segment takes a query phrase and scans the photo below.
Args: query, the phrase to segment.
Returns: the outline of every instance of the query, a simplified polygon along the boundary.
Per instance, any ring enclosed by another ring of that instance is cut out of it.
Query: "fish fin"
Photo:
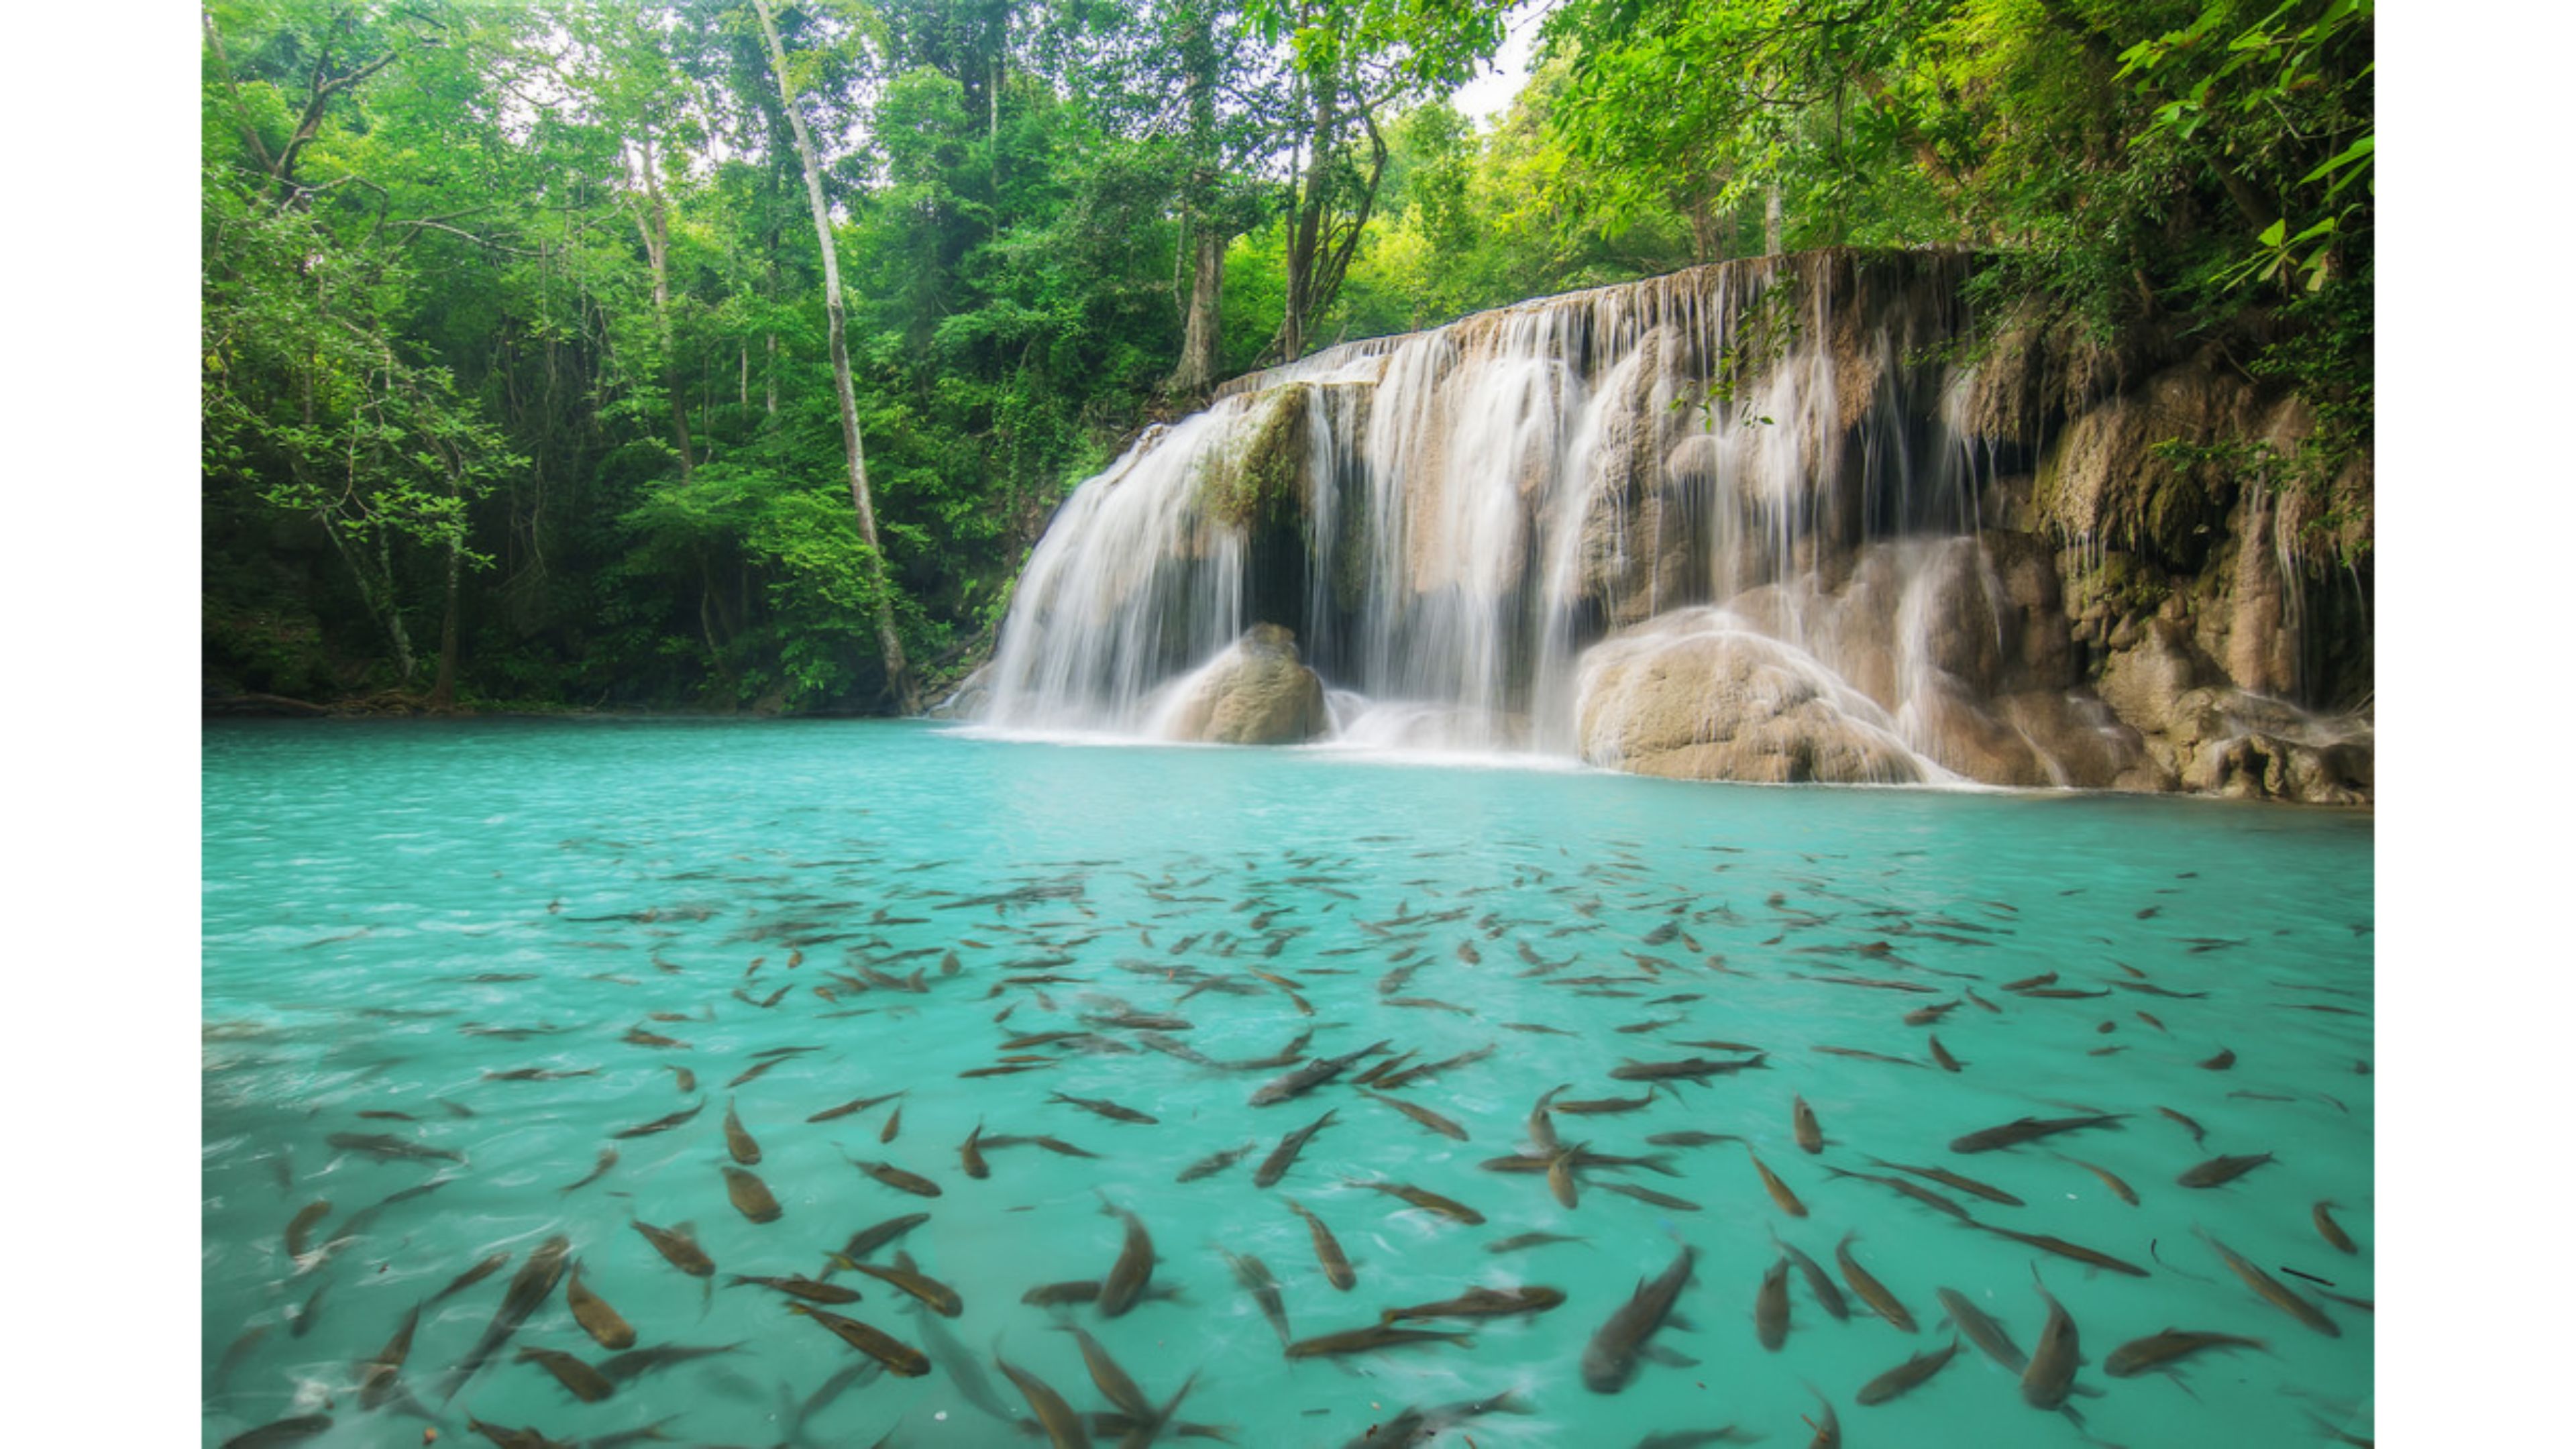
[[[1664,1366],[1685,1369],[1699,1366],[1700,1360],[1665,1346],[1655,1345],[1640,1350],[1640,1357]]]
[[[1675,1331],[1688,1332],[1697,1331],[1697,1325],[1684,1315],[1673,1313],[1666,1317],[1665,1326]]]

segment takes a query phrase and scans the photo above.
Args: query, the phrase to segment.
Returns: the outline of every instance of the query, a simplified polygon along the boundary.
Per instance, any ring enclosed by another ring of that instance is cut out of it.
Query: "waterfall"
[[[1568,756],[1652,772],[1757,778],[1992,779],[2044,784],[2071,779],[2047,721],[2067,720],[2075,674],[2050,649],[1982,534],[1991,483],[2028,456],[1966,429],[1976,374],[1946,357],[1964,328],[1963,257],[1830,252],[1735,262],[1483,312],[1430,331],[1348,345],[1225,384],[1205,410],[1148,434],[1069,497],[1034,550],[1016,589],[984,687],[982,722],[1009,729],[1153,737],[1183,715],[1173,699],[1232,668],[1229,650],[1253,623],[1282,625],[1329,694],[1330,739],[1344,744]]]

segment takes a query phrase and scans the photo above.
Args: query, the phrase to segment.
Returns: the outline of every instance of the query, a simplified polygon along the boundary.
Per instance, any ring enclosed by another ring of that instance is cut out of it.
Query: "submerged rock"
[[[1672,612],[1597,645],[1582,661],[1578,728],[1582,758],[1593,764],[1668,778],[1764,782],[1905,783],[1924,778],[1916,758],[1893,733],[1883,711],[1805,653],[1752,630],[1739,617],[1717,608]]]
[[[1303,742],[1326,733],[1330,720],[1321,679],[1301,663],[1292,632],[1280,625],[1256,624],[1211,663],[1182,682],[1160,717],[1160,735],[1175,740],[1236,744],[1282,744]]]

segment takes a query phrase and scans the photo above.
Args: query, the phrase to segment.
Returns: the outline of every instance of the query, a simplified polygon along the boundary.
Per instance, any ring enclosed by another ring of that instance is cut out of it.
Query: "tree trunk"
[[[454,709],[455,679],[459,655],[459,610],[462,548],[459,540],[451,539],[448,555],[439,657],[436,676],[427,701],[431,709],[443,712]]]
[[[1779,256],[1783,250],[1785,228],[1781,188],[1776,183],[1765,188],[1765,256]]]
[[[1167,390],[1188,397],[1204,392],[1212,383],[1221,364],[1222,338],[1221,305],[1225,249],[1229,239],[1215,214],[1220,162],[1216,108],[1219,62],[1213,42],[1211,13],[1203,6],[1192,12],[1182,44],[1188,67],[1192,149],[1195,159],[1186,194],[1191,282],[1182,352]],[[1176,253],[1176,270],[1183,259]]]
[[[918,713],[918,694],[905,660],[894,620],[892,582],[887,579],[866,471],[851,372],[844,337],[844,313],[835,245],[814,148],[807,128],[799,112],[769,0],[754,0],[775,78],[781,89],[782,106],[795,140],[822,259],[826,295],[828,340],[844,437],[850,487],[861,533],[870,551],[868,566],[877,591],[876,622],[889,689],[903,714]]]
[[[641,167],[649,211],[637,216],[653,278],[656,329],[662,355],[662,372],[667,401],[672,417],[682,484],[692,481],[693,448],[688,425],[687,412],[678,377],[669,312],[667,210],[658,184],[649,132],[640,141]]]

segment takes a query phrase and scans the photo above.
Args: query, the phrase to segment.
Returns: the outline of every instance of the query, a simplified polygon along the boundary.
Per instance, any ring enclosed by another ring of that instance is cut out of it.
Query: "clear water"
[[[1060,1321],[1085,1325],[1159,1403],[1197,1376],[1179,1415],[1251,1445],[1341,1445],[1401,1411],[1517,1390],[1517,1408],[1455,1425],[1445,1443],[1615,1445],[1733,1424],[1774,1444],[1806,1443],[1822,1391],[1851,1444],[2272,1444],[2370,1432],[2372,1321],[2287,1270],[2368,1301],[2372,1276],[2371,816],[2162,799],[1690,785],[1601,774],[1394,765],[1327,751],[1077,747],[977,739],[913,724],[586,722],[209,725],[204,736],[203,1352],[207,1443],[295,1414],[329,1413],[319,1446],[421,1443],[417,1418],[360,1410],[352,1383],[414,1305],[492,1252],[511,1264],[423,1313],[402,1379],[448,1441],[474,1441],[465,1417],[583,1442],[658,1423],[677,1443],[779,1444],[804,1401],[859,1356],[763,1287],[707,1287],[670,1267],[628,1222],[693,1223],[719,1274],[811,1274],[859,1228],[918,1209],[931,1217],[897,1244],[964,1299],[961,1318],[933,1319],[872,1278],[846,1312],[932,1354],[932,1373],[857,1385],[806,1418],[803,1443],[1020,1444],[1026,1410],[993,1349],[1088,1412],[1108,1409]],[[1270,1057],[1311,1026],[1315,1053],[1389,1040],[1422,1064],[1491,1044],[1494,1054],[1395,1091],[1462,1124],[1457,1143],[1360,1094],[1343,1078],[1268,1108],[1247,1099],[1280,1070],[1212,1071],[1160,1053],[1029,1047],[1049,1068],[970,1080],[1014,1035],[1083,1030],[1112,1003],[1193,1023],[1166,1033],[1215,1060]],[[532,1247],[559,1232],[644,1345],[742,1345],[578,1402],[518,1347],[604,1359],[555,1293],[452,1402],[439,1395]],[[1761,1046],[1768,1066],[1661,1094],[1643,1111],[1555,1118],[1561,1137],[1621,1155],[1675,1130],[1741,1134],[1809,1211],[1788,1216],[1735,1143],[1671,1150],[1673,1174],[1591,1169],[1572,1211],[1537,1177],[1478,1168],[1521,1147],[1534,1101],[1638,1096],[1619,1061],[1733,1055],[1676,1044],[1708,1038]],[[2014,1378],[1972,1346],[1912,1394],[1863,1408],[1860,1385],[1949,1337],[1935,1289],[1959,1289],[2031,1349],[2046,1317],[2033,1265],[2081,1330],[2084,1429],[2025,1404]],[[1567,1297],[1541,1316],[1426,1323],[1473,1339],[1293,1362],[1218,1248],[1265,1261],[1301,1340],[1484,1284],[1549,1284]],[[1793,1270],[1788,1341],[1766,1352],[1752,1318],[1776,1234],[1827,1266],[1843,1236],[1922,1326],[1828,1317]],[[1583,1387],[1584,1345],[1680,1240],[1698,1248],[1697,1273],[1654,1343],[1698,1364],[1645,1364],[1616,1396]],[[1940,1188],[1982,1222],[2068,1239],[2148,1269],[2137,1279],[1986,1234],[1867,1180],[1871,1157],[1962,1172],[2025,1199],[2011,1208]],[[1149,1297],[1121,1317],[1023,1304],[1031,1286],[1108,1274],[1123,1237],[1102,1199],[1137,1213],[1158,1252]],[[2269,1350],[2201,1353],[2181,1381],[2103,1373],[2114,1347],[2168,1326],[2256,1336]],[[2119,1126],[1971,1156],[1945,1145],[1974,1129],[2082,1108],[2128,1114]],[[756,1137],[783,1218],[755,1225],[727,1202],[726,1103]],[[2326,1338],[2251,1293],[2193,1231],[2203,1228],[2321,1305],[2342,1335]],[[2024,998],[2003,984],[2054,970],[2063,989],[2138,980],[2203,997]],[[979,1121],[987,1134],[1053,1135],[1099,1157],[1008,1147],[973,1181],[958,1148]],[[380,1203],[339,1250],[300,1270],[283,1245],[289,1218],[320,1199],[316,1246]],[[1326,1221],[1358,1267],[1350,1292],[1326,1282],[1290,1196]],[[382,1162],[326,1143],[341,1132],[387,1133],[465,1157]],[[2272,1151],[2280,1160],[2213,1190],[2174,1181],[2207,1156]],[[1410,1182],[1482,1212],[1466,1227],[1349,1182]],[[705,1101],[682,1128],[626,1140],[603,1179],[567,1193],[618,1131]],[[1336,1109],[1276,1189],[1251,1180],[1273,1143]],[[945,1191],[925,1201],[862,1176],[843,1153],[924,1173]],[[1965,1070],[1939,1071],[1909,1010],[1979,994],[1931,1027]],[[819,1125],[805,1118],[855,1097],[902,1091],[900,1135],[880,1142],[893,1103]],[[1115,1100],[1161,1119],[1139,1126],[1049,1101],[1050,1092]],[[1460,1007],[1393,1006],[1379,983],[1409,946],[1419,967],[1396,995]],[[1813,1106],[1827,1141],[1811,1156],[1792,1136],[1792,1095]],[[2346,1257],[2310,1225],[2321,1198],[2361,1247]],[[1182,1167],[1251,1141],[1244,1161],[1186,1185]],[[1583,1239],[1498,1255],[1485,1245],[1539,1229]],[[728,1091],[768,1047],[817,1046]],[[1611,1193],[1624,1181],[1701,1204],[1686,1212]],[[862,964],[927,989],[848,991]],[[2054,1147],[2132,1184],[2133,1207]],[[552,1082],[487,1079],[517,1068],[585,1071]],[[1008,906],[958,904],[1034,885],[1049,893]],[[1818,980],[1836,976],[1932,985],[1922,994]],[[639,1024],[686,1049],[629,1044]],[[2200,1147],[2159,1106],[2205,1126]]]

